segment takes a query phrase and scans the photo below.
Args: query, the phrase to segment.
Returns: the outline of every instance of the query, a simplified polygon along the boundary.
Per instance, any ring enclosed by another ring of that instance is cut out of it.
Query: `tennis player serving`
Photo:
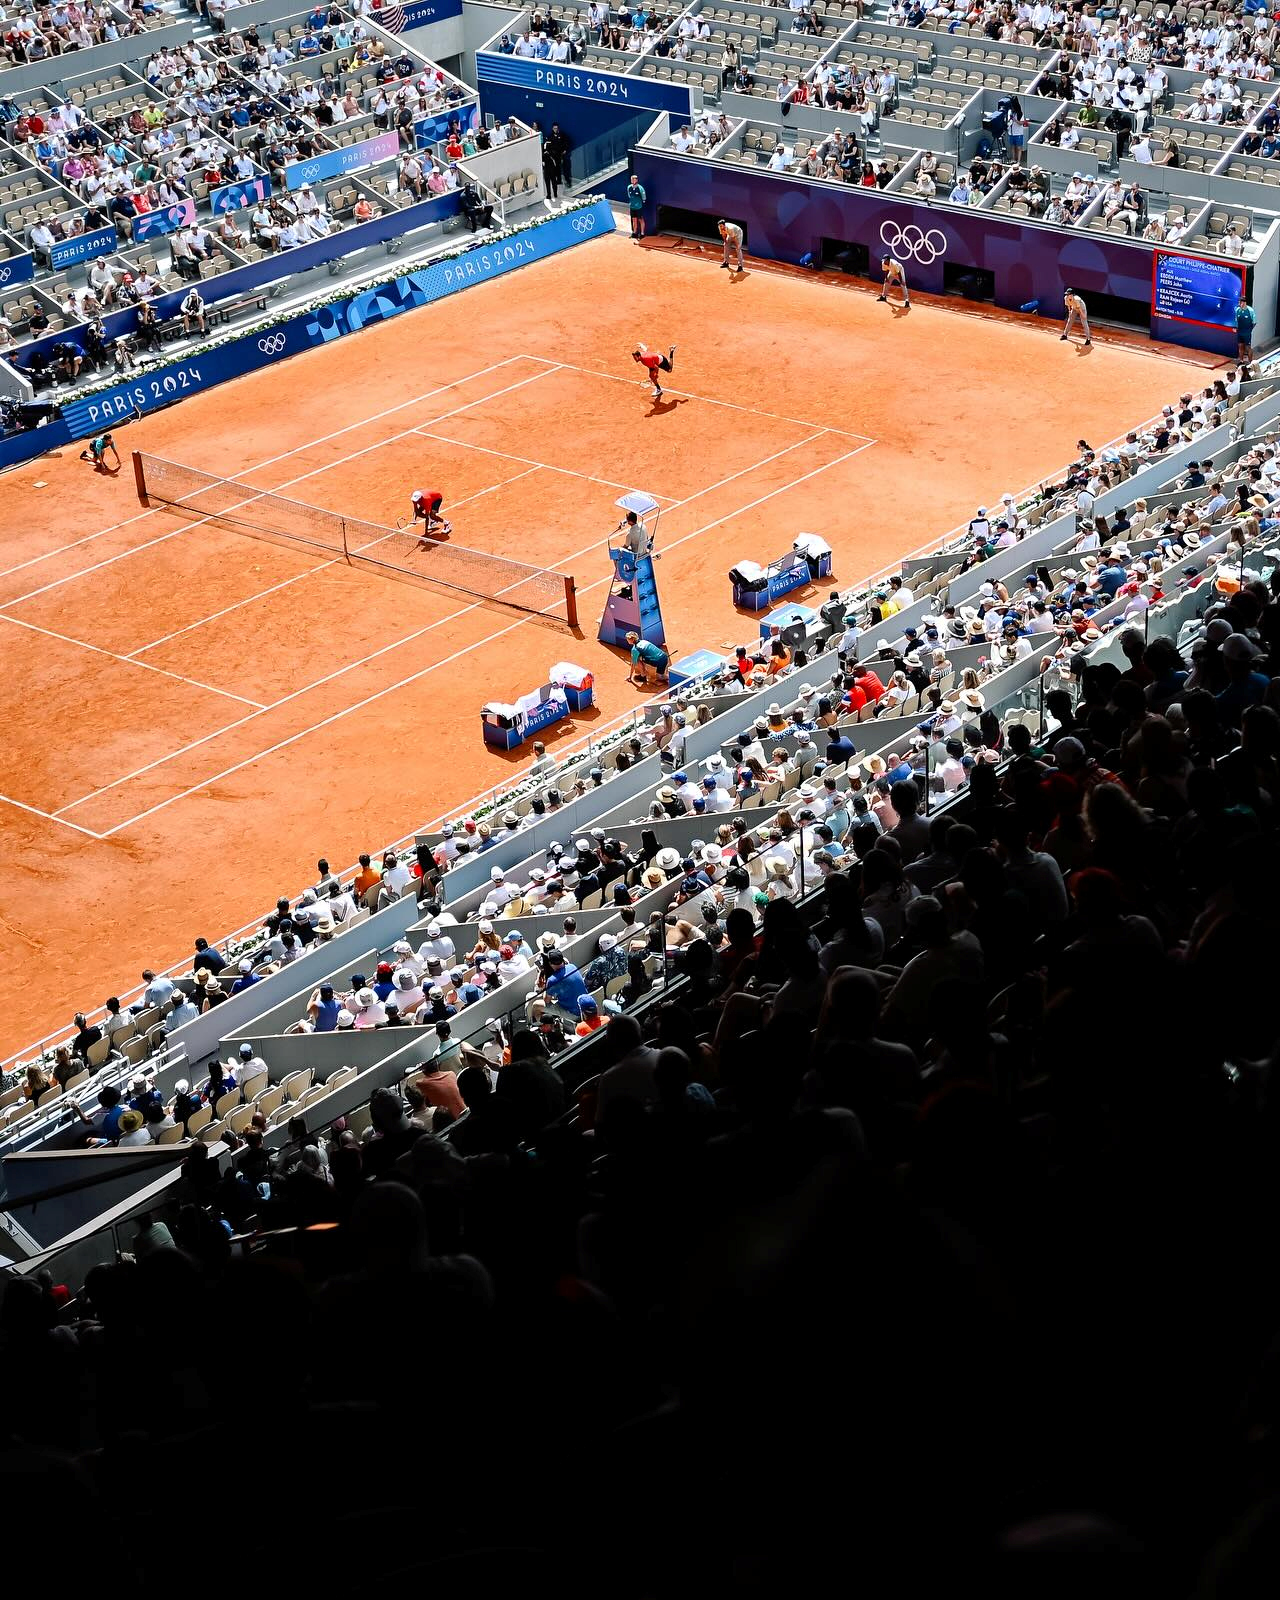
[[[665,356],[648,350],[647,346],[642,343],[637,346],[633,352],[633,359],[645,368],[653,388],[655,400],[663,398],[663,391],[658,375],[659,371],[670,373],[673,369],[676,346],[672,345]]]

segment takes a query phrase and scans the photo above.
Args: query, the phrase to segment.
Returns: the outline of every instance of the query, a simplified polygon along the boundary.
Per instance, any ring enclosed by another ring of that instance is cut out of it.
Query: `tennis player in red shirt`
[[[421,519],[425,524],[420,544],[423,549],[433,539],[437,539],[451,532],[451,526],[441,515],[444,494],[437,490],[415,490],[411,498],[413,523]]]
[[[666,356],[648,350],[644,344],[640,344],[633,352],[633,360],[645,367],[653,387],[655,400],[662,398],[663,392],[658,375],[659,371],[672,372],[676,345],[671,346]]]

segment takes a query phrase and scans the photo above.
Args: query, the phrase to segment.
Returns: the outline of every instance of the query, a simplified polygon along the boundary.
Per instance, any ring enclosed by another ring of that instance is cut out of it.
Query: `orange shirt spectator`
[[[371,888],[381,884],[381,872],[372,868],[370,855],[362,854],[359,859],[360,866],[354,880],[353,892],[357,902]]]
[[[429,1105],[447,1108],[455,1117],[461,1116],[465,1108],[455,1074],[451,1071],[437,1068],[433,1071],[425,1071],[415,1080],[416,1086]]]
[[[606,1019],[601,1016],[597,1002],[589,996],[582,996],[579,1001],[581,1019],[574,1029],[578,1037],[586,1037],[606,1025]]]
[[[855,688],[860,689],[864,695],[866,700],[874,703],[884,694],[884,684],[875,672],[868,668],[859,668],[855,678]]]

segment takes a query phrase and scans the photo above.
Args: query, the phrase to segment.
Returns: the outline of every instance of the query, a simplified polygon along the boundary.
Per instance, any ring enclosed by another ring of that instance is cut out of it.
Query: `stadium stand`
[[[1203,27],[1205,12],[1126,13],[1098,18],[1082,51],[1079,21],[1052,8],[961,10],[945,6],[877,7],[876,17],[792,7],[790,27],[780,31],[773,8],[762,5],[726,11],[695,5],[672,30],[664,22],[640,39],[645,54],[662,52],[700,68],[708,117],[727,117],[717,148],[700,135],[680,152],[831,181],[876,185],[942,204],[978,207],[1049,223],[1194,246],[1251,261],[1277,210],[1268,190],[1280,181],[1267,162],[1280,152],[1280,113],[1273,103],[1274,26],[1250,16],[1242,27]],[[751,99],[786,102],[786,117],[762,123],[753,114]],[[641,75],[673,77],[689,70],[649,61]],[[941,185],[929,161],[921,182],[921,158],[927,155],[947,169]],[[552,31],[565,25],[557,7],[540,21]],[[1189,174],[1181,193],[1168,168]],[[704,72],[720,50],[718,79]],[[1223,8],[1214,18],[1243,13]]]
[[[393,1577],[461,1561],[469,1588],[512,1561],[526,1574],[559,1557],[545,1469],[502,1516],[464,1502],[427,1548],[362,1536],[419,1495],[379,1442],[404,1430],[404,1400],[370,1379],[357,1407],[337,1411],[323,1399],[352,1351],[416,1353],[427,1328],[485,1375],[432,1390],[432,1428],[448,1427],[458,1470],[536,1423],[544,1469],[583,1459],[638,1495],[658,1466],[705,1508],[677,1545],[688,1570],[745,1541],[751,1573],[839,1570],[853,1528],[864,1574],[1013,1569],[1003,1592],[1043,1592],[1035,1565],[1087,1547],[1094,1581],[1224,1564],[1256,1576],[1263,1557],[1242,1511],[1262,1469],[1247,1440],[1268,1429],[1275,1309],[1254,1268],[1271,1240],[1268,1000],[1280,730],[1270,666],[1280,645],[1279,452],[1273,384],[1236,375],[1021,498],[978,509],[963,535],[831,607],[821,635],[774,648],[665,703],[583,774],[540,768],[534,788],[384,857],[282,902],[247,959],[269,969],[306,928],[308,981],[290,986],[291,959],[258,986],[271,1003],[222,1035],[210,1074],[144,1055],[88,1098],[94,1137],[180,1161],[98,1229],[8,1279],[0,1318],[6,1356],[41,1380],[11,1388],[8,1428],[29,1446],[122,1451],[144,1476],[192,1429],[205,1471],[233,1472],[243,1433],[225,1421],[229,1352],[272,1351],[288,1369],[271,1388],[276,1460],[292,1495],[319,1494],[348,1451],[364,1463],[331,1511],[332,1576]],[[801,1457],[846,1421],[859,1442],[836,1490],[779,1486],[786,1531],[748,1530],[730,1462],[769,1449]],[[235,962],[203,948],[203,975],[83,1029],[57,1068],[110,1068],[189,989],[206,1007]],[[841,1340],[815,1408],[760,1382],[761,1358],[786,1332]],[[114,1376],[141,1364],[186,1409],[121,1407]],[[633,1523],[612,1505],[594,1511],[578,1541],[598,1565]],[[265,1558],[277,1536],[248,1517],[236,1538],[242,1559]],[[620,1591],[644,1593],[668,1556],[646,1547]],[[169,1559],[141,1539],[120,1559],[145,1582]],[[1104,1509],[1064,1519],[1086,1482]],[[78,1489],[86,1514],[106,1491],[94,1473]],[[1120,1360],[1101,1323],[1147,1354]],[[923,1515],[942,1544],[908,1536]],[[1224,1461],[1244,1487],[1223,1501]]]
[[[521,128],[472,126],[475,93],[401,40],[392,48],[359,15],[336,7],[283,15],[272,29],[215,32],[208,23],[194,25],[189,39],[103,73],[62,75],[50,64],[48,84],[4,101],[5,146],[0,146],[0,250],[6,258],[32,252],[37,270],[0,302],[0,353],[37,391],[63,397],[157,360],[166,348],[192,347],[214,330],[260,318],[271,296],[304,288],[285,259],[275,279],[259,273],[252,288],[224,275],[310,245],[306,268],[329,267],[324,283],[352,268],[369,241],[355,229],[393,212],[436,200],[437,208],[405,217],[412,249],[426,248],[462,221],[456,197],[471,178],[461,161],[527,133]],[[332,181],[297,186],[296,163],[397,133],[398,151],[376,150]],[[539,198],[535,156],[498,194],[477,183],[477,195],[501,216]],[[199,317],[183,319],[179,303],[195,289]],[[118,234],[114,250],[99,241],[113,226]],[[187,13],[160,14],[167,24]]]

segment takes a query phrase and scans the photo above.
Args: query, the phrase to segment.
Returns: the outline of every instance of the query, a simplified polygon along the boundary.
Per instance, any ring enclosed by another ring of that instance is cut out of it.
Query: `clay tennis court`
[[[479,706],[536,688],[556,660],[578,661],[596,674],[597,708],[551,730],[566,747],[644,701],[620,655],[595,642],[610,570],[604,548],[622,491],[640,488],[661,499],[659,584],[673,656],[750,638],[758,624],[732,607],[727,571],[740,557],[768,561],[805,530],[830,540],[841,587],[932,540],[1007,489],[1017,491],[1065,464],[1080,436],[1102,443],[1149,416],[1195,378],[1185,355],[1101,339],[1087,354],[1059,343],[1048,323],[959,314],[949,302],[918,301],[908,316],[875,303],[874,296],[763,269],[732,280],[700,257],[614,235],[193,399],[117,432],[125,470],[99,477],[70,449],[5,476],[0,633],[11,708],[0,766],[4,1007],[0,1057],[69,1022],[72,1011],[188,955],[195,934],[217,939],[307,883],[320,853],[341,867],[511,779],[530,758],[494,755],[481,742]],[[126,452],[135,448],[368,521],[395,525],[416,487],[442,487],[457,543],[576,575],[581,633],[442,589],[404,584],[186,512],[139,507]],[[664,404],[655,408],[629,353],[637,340],[680,347]]]

